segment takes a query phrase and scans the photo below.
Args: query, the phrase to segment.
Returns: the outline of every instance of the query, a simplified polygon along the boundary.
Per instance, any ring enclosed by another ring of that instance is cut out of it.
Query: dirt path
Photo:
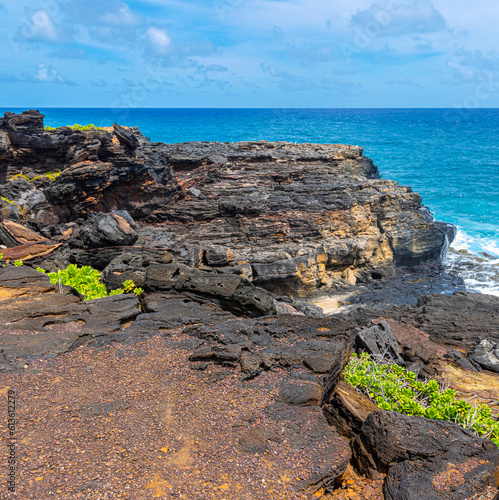
[[[36,362],[27,367],[24,374],[2,374],[0,392],[6,402],[7,390],[15,390],[17,401],[17,481],[16,496],[5,492],[5,482],[2,486],[2,498],[33,499],[93,499],[98,500],[126,498],[140,500],[163,498],[246,500],[322,498],[382,498],[380,481],[371,484],[353,477],[334,496],[324,496],[322,490],[299,488],[300,480],[308,475],[312,466],[310,450],[295,445],[287,439],[280,422],[271,419],[263,410],[278,399],[279,386],[290,376],[285,371],[267,372],[251,381],[241,382],[235,370],[214,366],[203,372],[192,370],[186,362],[191,340],[186,336],[169,337],[158,336],[132,345],[115,344],[101,349],[83,347],[57,358]],[[0,446],[4,449],[7,439],[7,429],[3,425]],[[308,426],[314,428],[312,416]]]

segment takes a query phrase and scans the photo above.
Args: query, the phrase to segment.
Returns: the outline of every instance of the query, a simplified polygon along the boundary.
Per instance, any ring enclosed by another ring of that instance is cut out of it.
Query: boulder
[[[116,136],[120,144],[129,149],[132,150],[136,149],[139,145],[139,141],[132,131],[128,128],[121,126],[115,122],[113,125],[113,129]]]
[[[108,214],[102,213],[90,213],[80,232],[80,237],[86,246],[92,248],[96,248],[110,246],[122,246],[133,245],[137,240],[138,236],[136,232],[124,218],[115,213]]]
[[[427,333],[411,325],[402,323],[398,321],[388,318],[380,318],[372,321],[377,324],[383,323],[388,325],[393,335],[396,342],[404,348],[406,357],[414,362],[421,361],[427,365],[431,359],[443,357],[449,350],[432,341]]]
[[[51,242],[46,238],[22,225],[10,220],[5,220],[0,223],[0,243],[9,247],[15,247],[20,245],[41,244],[45,243],[50,244]]]
[[[223,309],[239,314],[253,316],[266,315],[276,313],[272,295],[262,289],[256,287],[246,280],[238,276],[214,273],[195,269],[179,264],[166,264],[164,265],[152,265],[148,267],[145,285],[147,289],[158,291],[169,291],[173,290],[192,293],[215,300]]]
[[[328,400],[326,400],[322,406],[325,416],[329,424],[334,426],[341,435],[350,439],[354,438],[361,430],[362,426],[370,413],[379,409],[368,397],[364,395],[349,384],[340,381]]]
[[[493,442],[479,437],[453,423],[408,416],[393,412],[378,410],[369,414],[353,444],[354,461],[360,472],[373,476],[377,471],[387,473],[384,485],[385,499],[406,500],[466,499],[485,491],[488,486],[497,487],[497,479],[499,471],[499,450]]]
[[[473,350],[468,353],[468,359],[477,364],[484,369],[499,373],[499,345],[489,340],[485,339],[480,342]]]
[[[359,350],[367,352],[379,359],[388,358],[398,364],[403,365],[404,361],[401,350],[388,323],[385,321],[381,321],[368,329],[361,330],[356,337],[356,345]]]

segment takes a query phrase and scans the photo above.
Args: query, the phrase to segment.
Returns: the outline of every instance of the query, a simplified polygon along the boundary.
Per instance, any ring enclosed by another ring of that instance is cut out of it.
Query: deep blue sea
[[[324,143],[342,143],[363,146],[365,155],[373,159],[382,176],[410,186],[422,196],[424,204],[429,207],[437,219],[458,225],[459,232],[447,259],[448,268],[457,272],[464,278],[470,290],[499,294],[499,109],[214,109],[89,109],[41,108],[46,125],[57,126],[92,123],[98,126],[111,126],[114,121],[127,126],[137,126],[150,140],[164,142],[261,140]],[[2,111],[19,111],[11,108]]]

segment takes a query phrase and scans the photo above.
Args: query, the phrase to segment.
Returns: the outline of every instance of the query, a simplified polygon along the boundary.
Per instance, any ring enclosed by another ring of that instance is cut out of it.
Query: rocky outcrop
[[[499,451],[496,445],[489,440],[483,439],[452,423],[407,416],[392,412],[378,410],[369,414],[356,439],[353,447],[357,468],[368,475],[379,470],[387,474],[384,486],[384,495],[387,500],[451,499],[458,500],[468,498],[483,491],[489,485],[497,488],[497,476],[499,469]]]
[[[133,245],[136,241],[138,237],[136,232],[132,226],[135,225],[133,220],[126,216],[127,212],[121,214],[117,213],[106,214],[104,213],[91,213],[88,217],[80,231],[80,237],[86,246],[90,248],[96,248],[110,246],[124,246]],[[130,222],[125,219],[129,218]]]
[[[51,225],[43,228],[52,237],[68,230],[57,225],[89,216],[93,212],[109,213],[114,210],[127,210],[139,224],[137,231],[139,246],[165,246],[179,255],[180,264],[239,276],[276,293],[302,298],[323,290],[340,288],[358,283],[370,283],[392,275],[398,267],[438,260],[447,241],[453,237],[452,226],[433,221],[421,204],[421,198],[409,188],[381,178],[372,161],[364,156],[362,148],[335,144],[297,144],[278,142],[200,143],[170,144],[152,143],[136,129],[114,125],[113,129],[77,131],[64,127],[48,131],[43,130],[43,116],[33,110],[17,115],[8,112],[0,122],[3,150],[0,156],[0,168],[5,183],[13,174],[22,173],[32,181],[22,180],[25,191],[0,185],[0,192],[9,193],[17,205],[27,207],[24,215],[39,227],[52,216]],[[50,179],[39,175],[48,170],[61,171],[60,176]],[[30,190],[30,202],[19,194]]]
[[[140,312],[138,298],[134,295],[120,295],[89,301],[84,301],[68,287],[51,285],[47,276],[26,266],[0,268],[0,371],[22,370],[26,361],[47,356],[54,357],[70,350],[94,338],[112,334],[120,330],[122,325],[134,319]]]
[[[112,290],[129,278],[146,291],[140,296],[125,294],[86,301],[72,288],[49,284],[48,277],[26,266],[0,267],[0,371],[34,373],[39,365],[50,378],[51,359],[78,348],[108,366],[108,351],[120,351],[116,358],[141,357],[150,347],[155,354],[141,365],[139,378],[151,382],[155,408],[157,381],[148,379],[150,364],[160,364],[164,391],[174,377],[207,382],[202,391],[229,375],[241,396],[249,387],[262,389],[258,415],[231,420],[238,456],[261,457],[268,467],[282,453],[280,443],[294,452],[286,457],[295,478],[281,475],[278,485],[314,496],[333,491],[354,470],[384,483],[384,498],[469,498],[497,487],[499,452],[490,440],[478,438],[456,425],[386,412],[339,379],[353,349],[387,357],[425,376],[434,376],[467,398],[472,394],[492,405],[499,399],[497,319],[499,304],[495,298],[468,294],[426,295],[441,281],[450,289],[456,284],[441,277],[438,259],[454,232],[451,226],[433,221],[412,189],[381,179],[375,166],[357,146],[256,142],[163,144],[150,142],[136,129],[115,125],[107,130],[75,131],[68,127],[44,131],[42,114],[34,111],[18,114],[6,113],[0,121],[0,243],[6,260],[31,259],[31,266],[55,270],[73,262],[101,270],[105,284]],[[352,286],[358,290],[352,301],[377,303],[379,308],[365,307],[343,315],[325,317],[318,307],[296,298]],[[161,410],[163,424],[173,417],[170,399]],[[219,406],[230,420],[232,400],[224,399]],[[406,303],[410,287],[426,296]],[[183,388],[181,399],[192,410],[192,401]],[[170,373],[170,355],[174,345],[176,365]],[[153,347],[160,344],[166,349],[159,357]],[[166,457],[169,447],[154,444]],[[179,375],[181,367],[196,377]],[[204,414],[207,401],[197,405]]]
[[[352,312],[352,316],[362,324],[368,324],[371,319],[381,316],[388,317],[400,322],[414,326],[427,334],[432,342],[450,347],[456,347],[469,349],[475,346],[483,340],[488,339],[499,342],[499,323],[496,319],[499,315],[499,297],[485,294],[479,294],[464,292],[456,292],[451,295],[439,294],[426,295],[419,298],[416,306],[405,305],[383,310],[368,307]]]
[[[257,284],[281,294],[308,295],[320,288],[380,278],[393,272],[394,266],[412,264],[439,257],[448,233],[447,228],[427,219],[421,208],[421,198],[409,188],[381,179],[371,160],[363,156],[361,148],[339,145],[273,143],[262,142],[229,144],[201,143],[173,145],[154,145],[147,146],[162,153],[164,162],[169,162],[186,194],[176,202],[151,213],[150,219],[161,223],[173,247],[184,248],[188,253],[186,264],[237,269]]]
[[[148,268],[145,285],[149,290],[158,291],[168,291],[175,290],[181,292],[188,292],[210,298],[218,303],[223,307],[234,312],[256,316],[267,315],[275,313],[275,307],[272,296],[266,291],[255,286],[241,277],[207,272],[195,269],[179,264],[165,264],[163,265],[153,265]]]

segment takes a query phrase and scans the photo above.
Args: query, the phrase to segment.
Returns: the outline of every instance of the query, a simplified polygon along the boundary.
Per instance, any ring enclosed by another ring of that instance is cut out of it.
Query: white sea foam
[[[476,238],[458,229],[456,237],[451,245],[444,261],[447,272],[459,275],[465,282],[467,290],[474,292],[485,293],[499,296],[499,241],[491,239],[486,239]]]

